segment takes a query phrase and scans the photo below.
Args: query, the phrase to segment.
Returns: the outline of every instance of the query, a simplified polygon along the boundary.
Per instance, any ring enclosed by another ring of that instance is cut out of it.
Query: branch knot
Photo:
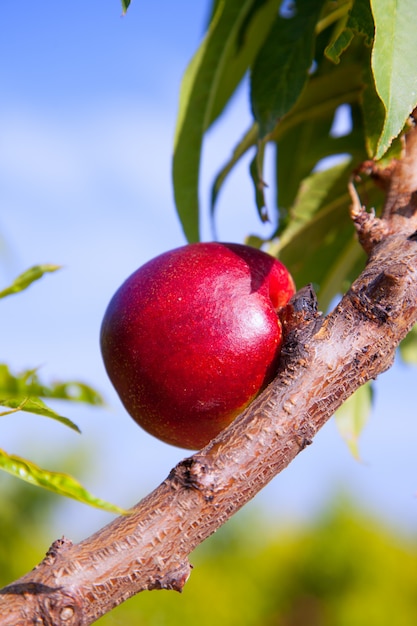
[[[201,494],[206,502],[210,502],[214,499],[215,485],[212,479],[212,473],[206,457],[195,455],[192,457],[186,458],[171,470],[168,479],[174,488],[182,488],[188,490],[196,490]]]
[[[361,204],[359,196],[351,180],[348,185],[348,188],[352,203],[350,209],[350,214],[356,230],[360,244],[368,255],[372,252],[376,244],[380,242],[388,233],[388,227],[385,221],[376,217],[373,208],[369,213],[365,206]]]

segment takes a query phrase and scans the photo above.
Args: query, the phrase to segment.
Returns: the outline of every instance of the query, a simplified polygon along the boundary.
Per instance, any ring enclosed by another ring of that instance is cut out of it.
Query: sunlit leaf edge
[[[14,476],[31,484],[51,491],[59,495],[71,498],[87,505],[120,515],[124,515],[130,512],[96,497],[89,492],[75,479],[70,475],[58,472],[52,472],[44,469],[32,462],[28,460],[15,455],[11,455],[0,449],[0,469]]]
[[[187,68],[182,81],[174,142],[174,155],[172,165],[172,174],[176,207],[185,235],[190,242],[199,240],[199,200],[198,187],[202,144],[204,134],[210,122],[218,82],[222,74],[224,62],[246,15],[253,3],[253,0],[241,2],[220,3],[202,43]]]
[[[26,289],[34,282],[40,279],[47,273],[54,272],[62,268],[61,266],[49,264],[34,265],[21,274],[17,276],[15,280],[6,288],[0,291],[0,299],[20,292]]]
[[[70,419],[61,415],[46,405],[40,398],[32,397],[20,397],[16,398],[0,398],[0,406],[6,407],[11,410],[0,413],[0,417],[3,416],[20,411],[42,416],[52,419],[68,427],[78,433],[81,433],[79,427]]]
[[[417,55],[417,44],[414,21],[408,17],[414,13],[414,0],[386,0],[382,1],[371,0],[371,7],[375,25],[375,35],[373,43],[372,60],[372,68],[377,92],[385,107],[386,113],[385,120],[376,150],[375,157],[378,161],[386,153],[392,142],[403,130],[411,113],[417,104],[417,79],[411,59]]]

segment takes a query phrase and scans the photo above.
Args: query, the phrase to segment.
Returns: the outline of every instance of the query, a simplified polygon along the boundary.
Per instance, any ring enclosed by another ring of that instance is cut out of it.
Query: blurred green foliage
[[[195,626],[307,626],[414,626],[417,622],[417,538],[404,537],[382,526],[380,521],[362,512],[346,500],[333,501],[316,519],[303,525],[299,523],[273,528],[271,523],[251,509],[243,511],[222,528],[190,556],[194,569],[181,595],[171,591],[144,592],[118,607],[97,622],[102,626]],[[43,557],[55,537],[49,535],[47,521],[56,503],[52,495],[0,474],[2,501],[0,509],[0,587],[14,580],[35,566]]]
[[[0,587],[8,584],[32,569],[44,556],[49,546],[55,538],[48,537],[47,526],[46,522],[57,500],[52,493],[42,489],[36,489],[1,472],[0,474]]]
[[[186,626],[190,625],[209,626],[216,624],[223,626],[382,626],[414,626],[417,621],[417,544],[381,527],[377,522],[346,503],[333,503],[327,511],[306,526],[271,530],[262,518],[249,518],[246,512],[231,522],[191,555],[194,570],[182,594],[165,591],[141,593],[97,622],[103,625]]]

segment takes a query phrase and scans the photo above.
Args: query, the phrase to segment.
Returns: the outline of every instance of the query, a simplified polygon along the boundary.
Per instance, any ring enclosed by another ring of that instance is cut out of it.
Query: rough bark
[[[407,137],[403,158],[382,172],[372,167],[372,174],[383,181],[387,192],[385,208],[380,219],[361,207],[352,185],[352,216],[359,238],[369,255],[365,269],[335,309],[325,317],[317,311],[314,294],[309,287],[299,291],[283,314],[285,337],[280,368],[274,381],[235,421],[205,448],[177,465],[162,484],[133,508],[131,514],[117,519],[77,545],[64,538],[53,543],[44,559],[34,570],[0,591],[0,625],[88,625],[117,605],[140,591],[163,588],[181,591],[190,573],[189,553],[231,517],[311,442],[315,434],[349,396],[366,381],[375,378],[392,364],[397,346],[417,320],[417,130],[413,127]]]

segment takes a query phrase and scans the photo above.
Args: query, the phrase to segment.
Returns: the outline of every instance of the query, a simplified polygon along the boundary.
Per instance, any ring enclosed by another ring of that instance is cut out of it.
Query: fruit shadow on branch
[[[417,129],[413,126],[406,137],[403,157],[384,171],[371,167],[371,175],[384,183],[386,202],[382,217],[378,218],[361,206],[352,186],[352,218],[362,244],[370,256],[365,269],[332,312],[325,316],[317,311],[314,293],[310,287],[303,288],[292,299],[282,314],[284,340],[279,368],[275,379],[242,414],[203,449],[178,464],[163,483],[134,507],[129,515],[120,517],[79,544],[63,539],[52,544],[45,558],[34,570],[0,591],[0,626],[32,623],[84,625],[90,624],[122,602],[141,591],[164,588],[181,591],[190,573],[189,554],[256,494],[313,440],[314,436],[340,405],[359,387],[391,366],[397,346],[417,320]]]

